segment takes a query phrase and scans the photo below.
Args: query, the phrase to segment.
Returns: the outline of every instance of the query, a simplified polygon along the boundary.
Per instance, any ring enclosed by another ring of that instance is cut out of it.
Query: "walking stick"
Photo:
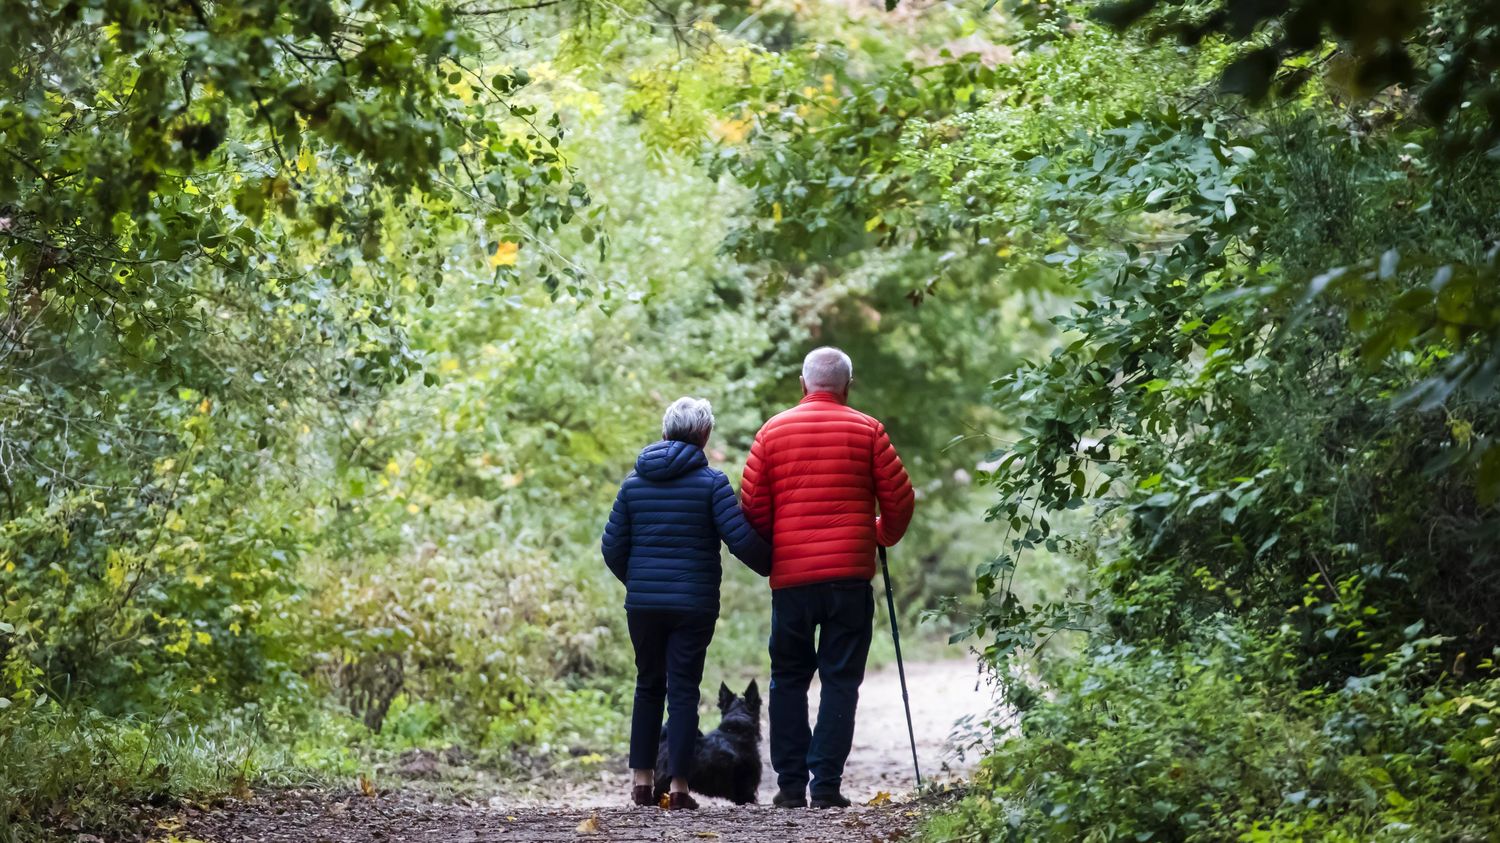
[[[887,547],[879,546],[878,551],[885,587],[890,622],[906,719],[914,769],[918,790],[923,786],[918,759],[912,718],[901,650],[898,626],[891,579],[888,568]]]

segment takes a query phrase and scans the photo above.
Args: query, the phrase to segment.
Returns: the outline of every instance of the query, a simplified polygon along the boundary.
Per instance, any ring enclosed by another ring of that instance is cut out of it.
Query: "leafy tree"
[[[57,698],[107,689],[104,705],[129,709],[188,676],[192,688],[253,697],[257,681],[276,676],[277,644],[257,634],[270,606],[294,591],[291,565],[304,541],[279,521],[291,514],[274,508],[247,515],[227,489],[282,495],[289,478],[265,468],[297,462],[300,436],[328,404],[351,403],[418,368],[403,328],[406,308],[433,299],[454,232],[481,232],[471,250],[505,255],[497,243],[563,225],[588,201],[559,156],[560,124],[539,125],[536,108],[513,100],[525,74],[491,67],[460,9],[441,3],[100,3],[10,3],[0,18],[0,265],[4,371],[0,378],[0,458],[6,518],[0,553],[7,569],[5,653],[42,667],[41,686]],[[512,274],[514,261],[492,260],[497,277]]]

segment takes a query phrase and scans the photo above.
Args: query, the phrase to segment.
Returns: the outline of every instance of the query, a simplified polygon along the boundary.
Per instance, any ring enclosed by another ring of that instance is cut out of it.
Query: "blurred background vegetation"
[[[596,539],[614,489],[676,395],[710,398],[719,419],[711,456],[733,476],[760,421],[797,398],[796,367],[810,346],[837,343],[855,357],[855,405],[884,419],[919,489],[918,521],[893,558],[905,620],[924,655],[975,653],[1007,694],[974,748],[987,757],[965,799],[926,830],[934,839],[1485,840],[1500,826],[1497,554],[1500,182],[1497,4],[1484,0],[1380,3],[1147,0],[1119,3],[624,2],[48,0],[4,3],[0,35],[0,840],[52,829],[108,829],[134,803],[293,782],[424,775],[423,752],[506,777],[593,772],[618,760],[630,676],[618,587],[597,558]],[[765,583],[731,564],[707,681],[765,676]]]

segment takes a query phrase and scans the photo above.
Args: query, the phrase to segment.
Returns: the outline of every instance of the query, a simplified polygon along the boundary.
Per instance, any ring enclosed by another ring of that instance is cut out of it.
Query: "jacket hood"
[[[671,440],[662,440],[647,446],[639,455],[636,465],[636,473],[643,478],[654,481],[664,481],[673,479],[693,470],[708,466],[706,455],[700,447],[686,442]]]

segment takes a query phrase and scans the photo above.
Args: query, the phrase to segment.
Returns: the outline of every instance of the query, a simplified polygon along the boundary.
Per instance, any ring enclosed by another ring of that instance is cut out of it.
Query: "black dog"
[[[743,698],[736,696],[721,682],[718,705],[722,716],[719,727],[705,735],[700,730],[695,743],[693,768],[689,778],[691,790],[701,795],[729,799],[738,805],[755,803],[762,773],[759,747],[761,739],[760,716],[761,700],[756,682],[752,680],[746,689]],[[659,801],[669,788],[666,738],[663,734],[657,761],[654,799]]]

